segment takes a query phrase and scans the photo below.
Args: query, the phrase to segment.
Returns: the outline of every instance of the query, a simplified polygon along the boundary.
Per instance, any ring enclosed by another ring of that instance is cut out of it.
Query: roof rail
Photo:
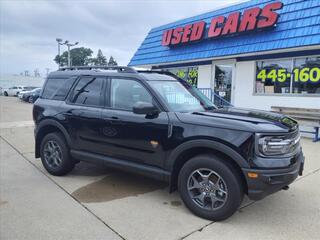
[[[80,66],[64,67],[60,67],[59,71],[66,71],[71,70],[69,71],[80,70],[95,70],[93,69],[100,70],[117,70],[118,72],[127,73],[136,73],[138,72],[134,69],[130,67],[124,66],[107,66],[103,65],[101,66]]]
[[[158,70],[154,70],[152,69],[150,70],[137,70],[138,73],[153,73],[164,74],[172,76],[177,77],[175,74],[167,70],[161,70],[163,69]]]

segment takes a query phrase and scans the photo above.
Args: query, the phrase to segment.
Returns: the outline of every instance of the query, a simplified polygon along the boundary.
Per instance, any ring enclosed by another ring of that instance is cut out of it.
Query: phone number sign
[[[290,72],[286,69],[281,68],[273,69],[261,69],[257,74],[256,78],[262,81],[263,82],[267,81],[278,82],[284,83],[282,82],[290,81],[293,76],[293,81],[298,82],[307,82],[318,83],[320,80],[320,69],[319,67],[315,67],[309,68],[310,67],[305,67],[303,68],[294,68],[292,72]]]

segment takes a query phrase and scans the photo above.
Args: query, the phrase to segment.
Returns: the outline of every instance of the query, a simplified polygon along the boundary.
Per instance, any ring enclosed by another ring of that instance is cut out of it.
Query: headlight
[[[285,155],[289,154],[294,153],[299,143],[300,138],[300,134],[293,138],[288,138],[284,136],[268,136],[262,137],[258,140],[258,144],[259,152],[264,155],[268,156],[281,155]]]

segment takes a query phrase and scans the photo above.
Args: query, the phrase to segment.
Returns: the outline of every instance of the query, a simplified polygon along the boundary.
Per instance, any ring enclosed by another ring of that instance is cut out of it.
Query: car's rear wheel
[[[31,95],[28,99],[29,104],[30,103],[31,103],[35,102],[33,101],[33,97]]]
[[[181,197],[187,207],[195,214],[203,218],[216,221],[223,220],[229,217],[237,210],[241,203],[243,198],[243,188],[241,178],[232,165],[213,155],[200,155],[189,160],[182,168],[179,174],[178,186]]]
[[[4,96],[8,96],[8,94],[5,90],[4,95]]]
[[[66,142],[62,134],[56,132],[54,133],[50,133],[44,137],[41,143],[40,150],[41,160],[44,167],[49,173],[53,175],[60,176],[64,175],[70,172],[74,167],[75,163],[70,156],[68,147]]]

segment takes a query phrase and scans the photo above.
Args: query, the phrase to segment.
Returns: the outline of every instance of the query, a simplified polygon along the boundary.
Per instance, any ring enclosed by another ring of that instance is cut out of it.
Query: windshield
[[[214,109],[216,109],[215,105],[203,94],[199,90],[194,87],[183,81],[149,81],[149,83],[153,88],[162,98],[165,101],[172,111],[179,112],[193,112],[204,111]]]

